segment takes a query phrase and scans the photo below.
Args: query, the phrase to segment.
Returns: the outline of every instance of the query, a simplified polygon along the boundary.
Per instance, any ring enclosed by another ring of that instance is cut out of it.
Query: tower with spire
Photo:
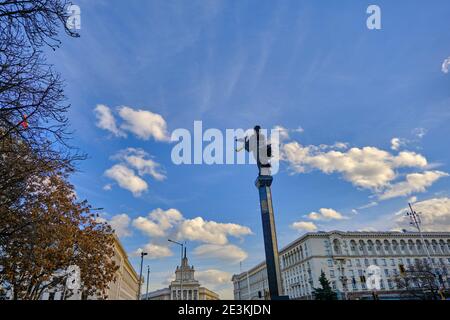
[[[150,300],[218,300],[220,295],[200,285],[199,281],[195,279],[195,270],[193,265],[189,265],[186,248],[185,247],[183,255],[180,265],[176,267],[175,274],[175,279],[170,284],[169,288],[162,289],[149,293],[148,298]]]
[[[199,281],[195,279],[195,271],[194,266],[190,265],[188,260],[186,246],[184,249],[184,255],[181,261],[181,265],[177,266],[175,272],[175,280],[171,282],[170,288],[173,301],[174,300],[179,300],[181,296],[183,300],[197,300],[199,296],[199,290],[200,286]]]
[[[194,266],[190,265],[189,266],[189,261],[187,257],[187,251],[185,247],[184,249],[184,254],[183,258],[181,262],[181,266],[177,266],[175,273],[176,275],[175,282],[179,282],[183,277],[183,286],[187,285],[190,283],[198,283],[194,276],[195,272]]]

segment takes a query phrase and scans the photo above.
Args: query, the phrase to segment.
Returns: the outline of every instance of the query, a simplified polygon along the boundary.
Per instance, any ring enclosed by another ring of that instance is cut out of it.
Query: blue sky
[[[239,260],[245,258],[243,268],[250,267],[264,259],[258,196],[255,186],[256,168],[248,165],[174,165],[171,160],[173,144],[166,140],[177,127],[192,130],[194,121],[201,120],[204,128],[249,128],[259,124],[266,128],[281,126],[289,137],[283,141],[284,160],[273,184],[274,205],[280,248],[308,230],[388,230],[408,226],[398,215],[411,199],[422,211],[427,229],[450,229],[449,162],[450,74],[443,72],[441,65],[450,55],[450,3],[446,1],[333,1],[159,1],[79,0],[82,22],[79,40],[63,38],[62,48],[47,54],[65,80],[75,144],[90,156],[72,178],[79,196],[104,209],[103,218],[113,221],[137,271],[139,264],[133,253],[140,248],[152,248],[151,258],[145,261],[152,269],[151,290],[166,286],[179,260],[179,249],[168,245],[167,236],[188,241],[188,251],[202,281],[226,297],[231,297],[230,274],[239,272]],[[368,30],[366,9],[371,3],[381,7],[382,30]]]

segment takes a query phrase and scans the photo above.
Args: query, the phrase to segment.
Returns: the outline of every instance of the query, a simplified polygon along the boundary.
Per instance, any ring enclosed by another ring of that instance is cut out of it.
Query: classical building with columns
[[[147,295],[143,294],[142,298],[144,300],[219,300],[219,295],[216,293],[200,285],[199,281],[195,279],[195,271],[194,266],[190,265],[186,253],[186,249],[185,249],[183,258],[180,266],[177,266],[175,273],[175,280],[173,280],[168,288],[166,288],[151,292]]]
[[[450,232],[423,232],[421,237],[420,233],[410,232],[350,232],[333,231],[308,233],[284,247],[279,253],[282,278],[283,294],[288,296],[292,299],[313,299],[313,288],[320,287],[319,280],[320,272],[324,272],[341,299],[362,299],[371,297],[372,293],[366,286],[367,268],[372,265],[378,266],[381,272],[380,287],[378,294],[381,298],[392,299],[399,298],[400,293],[393,278],[399,275],[400,268],[414,265],[417,260],[428,261],[428,253],[431,257],[431,264],[439,267],[441,274],[441,285],[446,288],[450,288],[450,274],[447,278],[447,269],[450,273]],[[248,270],[232,277],[234,285],[234,299],[239,300],[264,299],[267,295],[268,287],[265,261]]]

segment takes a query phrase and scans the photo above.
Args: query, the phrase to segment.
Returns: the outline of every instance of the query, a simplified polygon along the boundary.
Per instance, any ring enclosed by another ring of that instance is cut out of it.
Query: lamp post
[[[420,213],[417,213],[413,208],[411,203],[407,203],[411,211],[406,211],[406,215],[410,220],[410,224],[415,227],[418,231],[425,249],[428,260],[429,265],[431,269],[431,274],[433,275],[435,283],[439,285],[441,283],[438,279],[437,274],[440,270],[438,270],[434,263],[429,249],[422,232],[421,225],[422,222],[420,217]]]
[[[179,245],[181,248],[181,253],[180,270],[181,275],[180,284],[180,300],[183,300],[183,266],[182,268],[183,260],[183,254],[184,244],[170,239],[167,240],[170,242]]]
[[[146,300],[148,300],[148,296],[149,284],[150,268],[148,265],[147,268],[148,266],[147,271],[147,277],[146,292]]]
[[[421,224],[421,219],[419,213],[415,212],[410,202],[408,204],[411,211],[410,212],[406,211],[406,216],[410,218],[410,224],[415,227],[418,231],[425,248],[428,260],[431,267],[434,267],[434,263],[433,263],[429,249],[425,242],[425,240],[420,226]]]
[[[137,300],[140,300],[141,292],[142,275],[143,261],[145,255],[146,257],[147,253],[145,252],[141,252],[141,260],[140,269],[139,284],[138,295]]]

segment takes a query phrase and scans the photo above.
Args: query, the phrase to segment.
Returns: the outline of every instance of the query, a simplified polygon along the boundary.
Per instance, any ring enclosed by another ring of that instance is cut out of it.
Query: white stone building
[[[419,233],[411,232],[349,232],[333,231],[308,233],[289,244],[279,252],[283,294],[288,296],[292,299],[313,299],[313,288],[321,287],[318,280],[322,269],[342,299],[356,299],[369,297],[372,293],[366,286],[364,279],[367,275],[366,270],[370,265],[377,265],[381,270],[381,289],[378,294],[386,298],[395,298],[399,293],[392,278],[399,274],[400,265],[407,267],[413,265],[417,259],[427,260],[427,247],[432,259],[432,263],[440,266],[444,273],[450,269],[450,232],[423,232],[423,241]],[[234,284],[234,296],[235,300],[264,299],[268,291],[267,275],[265,261],[249,270],[233,276],[232,280]],[[450,277],[444,274],[442,280],[445,287],[450,289]]]
[[[112,258],[115,262],[118,269],[116,272],[116,279],[110,282],[106,294],[106,300],[137,300],[139,284],[139,277],[129,260],[127,254],[118,237],[114,234],[114,255]],[[72,293],[69,297],[65,297],[63,288],[59,287],[44,291],[41,297],[41,300],[59,300],[63,299],[72,300],[82,300],[81,292],[77,291]],[[100,297],[94,296],[88,296],[87,300],[96,300]]]
[[[219,300],[219,295],[216,293],[200,285],[199,281],[195,279],[195,270],[193,266],[190,266],[186,253],[186,249],[185,249],[182,261],[181,266],[177,266],[175,273],[175,280],[172,281],[169,287],[151,292],[146,295],[142,295],[142,300]]]

